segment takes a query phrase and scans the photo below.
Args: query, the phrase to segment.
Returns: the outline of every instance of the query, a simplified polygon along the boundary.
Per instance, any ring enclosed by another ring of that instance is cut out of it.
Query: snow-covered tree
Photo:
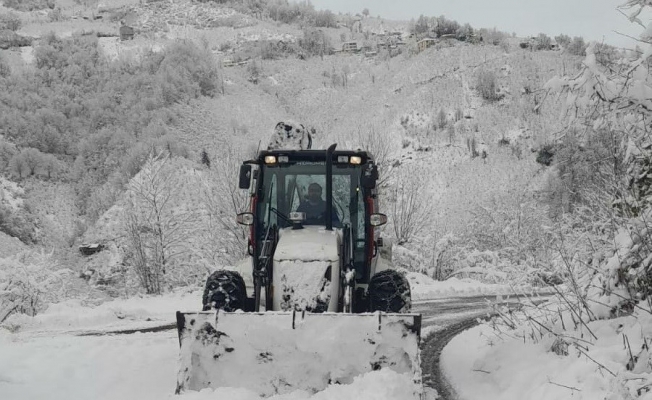
[[[149,293],[160,294],[165,286],[166,278],[178,264],[178,259],[190,250],[186,242],[192,230],[196,230],[197,212],[192,205],[187,205],[176,199],[184,182],[185,174],[179,172],[180,166],[167,156],[163,157],[150,157],[139,174],[130,182],[128,190],[128,204],[125,221],[125,228],[128,238],[128,262],[133,266],[143,288]]]
[[[639,39],[637,49],[625,51],[619,58],[608,64],[604,62],[613,58],[600,57],[601,46],[596,43],[589,44],[580,72],[574,76],[555,77],[546,84],[547,88],[566,98],[568,124],[580,128],[589,139],[594,132],[608,131],[614,133],[623,154],[622,167],[626,170],[624,186],[625,190],[613,190],[614,212],[611,216],[615,226],[614,248],[599,252],[593,259],[591,267],[597,272],[585,286],[589,309],[594,317],[603,318],[619,314],[623,310],[631,310],[636,302],[647,298],[652,292],[652,238],[648,228],[652,218],[652,167],[652,155],[652,78],[650,74],[650,62],[652,54],[652,22],[645,26],[639,17],[644,10],[652,8],[651,0],[630,0],[620,6],[631,22],[642,26],[644,30]]]
[[[393,187],[389,188],[388,193],[393,200],[390,213],[390,217],[392,224],[397,244],[402,245],[408,242],[421,232],[427,225],[427,221],[433,206],[427,197],[427,192],[424,188],[423,182],[419,181],[419,174],[414,170],[407,170],[397,173]]]

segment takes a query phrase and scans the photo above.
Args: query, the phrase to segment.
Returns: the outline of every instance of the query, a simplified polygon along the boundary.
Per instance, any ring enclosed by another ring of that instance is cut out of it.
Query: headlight
[[[265,164],[276,164],[277,161],[276,156],[270,155],[266,155],[264,159]]]
[[[350,163],[356,165],[360,165],[362,162],[362,158],[359,156],[351,156],[350,159]]]

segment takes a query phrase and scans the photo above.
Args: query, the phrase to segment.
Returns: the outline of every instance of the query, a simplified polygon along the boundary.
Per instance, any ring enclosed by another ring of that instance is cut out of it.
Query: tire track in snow
[[[450,341],[454,337],[464,331],[478,324],[477,317],[471,317],[450,325],[442,330],[429,334],[423,341],[421,348],[422,354],[421,365],[424,378],[424,385],[437,391],[439,396],[437,400],[449,400],[458,399],[457,395],[445,377],[443,370],[440,367],[440,358],[442,350]]]

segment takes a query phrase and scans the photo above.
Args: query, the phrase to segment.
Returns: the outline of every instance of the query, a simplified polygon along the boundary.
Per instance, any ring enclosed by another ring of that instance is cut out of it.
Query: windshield
[[[263,181],[260,187],[257,212],[259,221],[265,227],[276,225],[283,227],[291,225],[278,215],[287,216],[294,211],[306,212],[306,225],[326,225],[325,218],[317,218],[317,210],[325,211],[326,189],[326,166],[324,162],[299,162],[297,163],[272,167],[263,167],[261,171]],[[340,227],[347,225],[351,225],[353,238],[364,239],[364,204],[362,190],[360,184],[360,167],[348,165],[333,165],[333,181],[332,185],[333,207],[333,227]]]

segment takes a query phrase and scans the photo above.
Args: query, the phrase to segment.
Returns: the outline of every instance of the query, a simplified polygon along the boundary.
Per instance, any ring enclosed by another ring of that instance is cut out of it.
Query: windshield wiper
[[[275,208],[271,206],[269,210],[273,212],[279,217],[286,222],[290,224],[292,224],[292,221],[286,216],[281,212]]]

